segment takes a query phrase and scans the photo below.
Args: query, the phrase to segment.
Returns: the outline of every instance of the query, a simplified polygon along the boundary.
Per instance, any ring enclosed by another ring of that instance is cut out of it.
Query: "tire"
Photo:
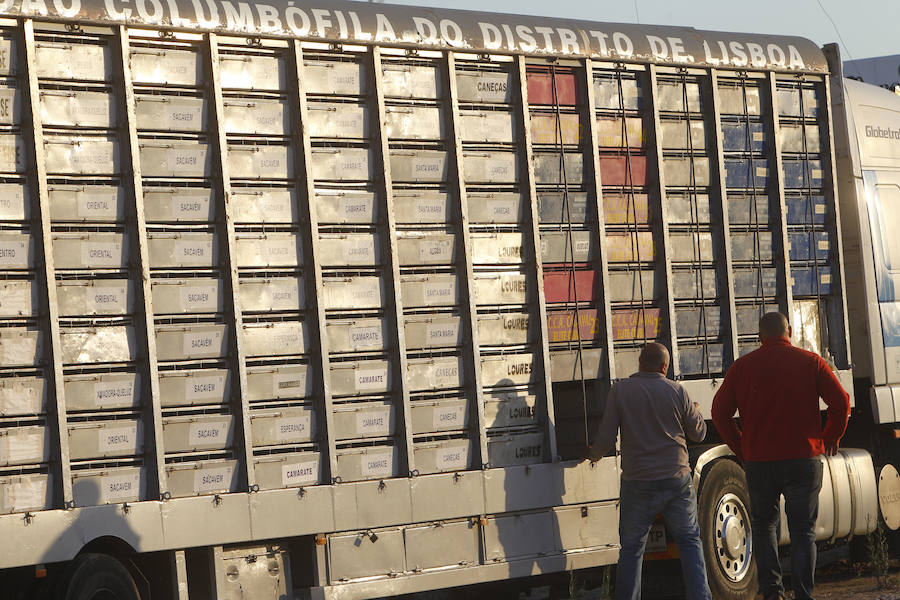
[[[130,573],[122,563],[110,555],[95,553],[88,553],[78,557],[71,563],[61,583],[60,594],[56,597],[66,600],[141,600],[138,589]]]
[[[732,460],[724,459],[713,463],[702,480],[698,505],[698,512],[702,544],[706,562],[709,584],[713,598],[725,600],[750,600],[755,597],[757,589],[757,569],[755,557],[752,551],[752,540],[750,530],[750,506],[745,473],[739,465]]]

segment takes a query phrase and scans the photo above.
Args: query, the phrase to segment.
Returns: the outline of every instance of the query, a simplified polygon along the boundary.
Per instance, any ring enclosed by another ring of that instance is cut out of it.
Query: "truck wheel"
[[[747,600],[755,597],[757,585],[757,570],[755,558],[752,551],[752,540],[750,524],[750,507],[745,474],[742,468],[732,460],[719,460],[709,469],[702,482],[698,508],[701,536],[706,561],[709,585],[714,599]]]
[[[58,597],[68,600],[141,600],[137,587],[130,573],[122,563],[113,557],[105,554],[89,553],[80,556],[72,562],[62,583],[61,593]]]

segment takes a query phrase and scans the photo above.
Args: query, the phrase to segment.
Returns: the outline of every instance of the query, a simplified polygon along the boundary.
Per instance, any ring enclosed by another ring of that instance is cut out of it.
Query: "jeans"
[[[641,580],[643,556],[650,528],[658,514],[663,514],[668,532],[678,545],[681,556],[681,565],[688,600],[711,600],[712,596],[708,586],[705,563],[699,533],[696,498],[690,475],[682,477],[651,481],[634,481],[622,480],[621,487],[619,532],[621,548],[617,571],[615,596],[616,600],[638,600],[641,596]]]
[[[749,490],[753,545],[757,560],[759,584],[759,591],[764,597],[783,592],[780,562],[778,556],[778,528],[780,524],[780,496],[784,494],[786,511],[791,543],[791,578],[795,600],[811,600],[814,583],[816,552],[814,525],[818,516],[818,499],[823,477],[823,463],[817,458],[765,462],[748,462],[744,464]]]

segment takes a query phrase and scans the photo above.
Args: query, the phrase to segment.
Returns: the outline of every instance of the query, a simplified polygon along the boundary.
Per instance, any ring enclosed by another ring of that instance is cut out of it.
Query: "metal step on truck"
[[[855,400],[844,451],[828,458],[817,533],[824,545],[872,532],[880,513],[892,529],[899,525],[900,307],[896,299],[900,189],[900,98],[842,78],[838,53],[801,39],[334,1],[249,3],[222,0],[3,0],[0,4],[0,538],[0,598],[82,600],[359,599],[450,588],[614,564],[617,559],[618,458],[581,461],[611,381],[630,375],[643,342],[659,340],[673,352],[672,371],[707,413],[728,365],[756,346],[757,318],[775,308],[791,316],[798,343],[825,356]],[[711,585],[717,598],[752,598],[756,588],[743,471],[714,435],[692,450]]]

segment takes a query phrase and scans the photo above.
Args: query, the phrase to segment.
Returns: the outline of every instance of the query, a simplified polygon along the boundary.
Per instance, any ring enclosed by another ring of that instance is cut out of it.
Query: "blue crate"
[[[826,212],[827,206],[825,197],[821,195],[803,195],[799,196],[789,196],[785,199],[787,207],[787,225],[824,224],[826,220]]]
[[[765,133],[764,124],[757,122],[749,122],[749,141],[747,132],[748,128],[748,123],[744,122],[722,122],[723,148],[725,152],[765,152]]]
[[[822,161],[817,159],[812,160],[802,159],[783,159],[783,166],[785,185],[786,188],[821,188],[824,184],[824,174]]]
[[[791,274],[793,282],[792,288],[792,292],[795,297],[802,296],[816,296],[816,280],[815,276],[816,270],[814,266],[795,266],[791,265]],[[832,293],[833,286],[832,273],[831,267],[826,265],[818,265],[819,284],[818,289],[819,295],[828,295]]]
[[[719,336],[721,327],[721,312],[719,306],[689,306],[687,307],[676,307],[675,311],[676,317],[676,330],[679,338],[700,338],[705,337],[714,338]]]
[[[767,188],[769,176],[768,164],[766,160],[761,158],[752,161],[748,158],[730,158],[724,160],[726,172],[726,187],[744,189],[751,188]]]
[[[831,249],[830,238],[827,232],[821,231],[813,232],[789,232],[788,236],[791,246],[789,254],[791,261],[798,261],[827,260]]]

